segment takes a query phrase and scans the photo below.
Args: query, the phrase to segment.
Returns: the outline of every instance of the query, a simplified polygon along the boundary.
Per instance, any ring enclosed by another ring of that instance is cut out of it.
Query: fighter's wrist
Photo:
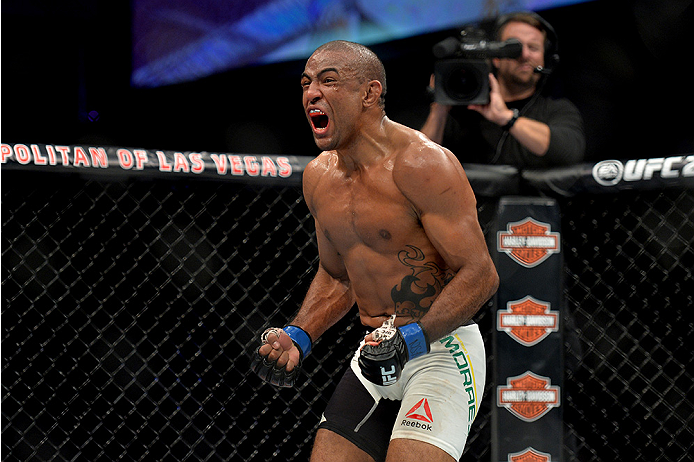
[[[398,328],[405,342],[408,353],[408,361],[423,355],[430,351],[429,341],[426,333],[419,322],[407,324]]]
[[[282,328],[292,340],[302,353],[302,357],[306,357],[310,352],[312,348],[312,340],[309,334],[301,328],[297,326],[293,325],[289,325]]]

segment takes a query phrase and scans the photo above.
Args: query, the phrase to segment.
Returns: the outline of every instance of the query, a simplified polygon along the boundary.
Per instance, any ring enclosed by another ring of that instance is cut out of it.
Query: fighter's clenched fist
[[[412,323],[398,328],[394,326],[396,316],[395,314],[366,337],[366,342],[361,348],[358,363],[364,377],[375,384],[385,386],[394,384],[400,377],[406,362],[429,352],[430,348],[426,334],[419,323]]]
[[[295,383],[302,364],[303,359],[311,350],[312,342],[307,333],[297,326],[288,326],[283,329],[279,328],[270,328],[265,330],[261,336],[261,346],[255,350],[250,368],[264,380],[276,386],[285,387],[292,387]]]

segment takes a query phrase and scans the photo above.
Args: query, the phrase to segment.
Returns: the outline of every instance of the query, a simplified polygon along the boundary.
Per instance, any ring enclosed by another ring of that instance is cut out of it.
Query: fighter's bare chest
[[[370,247],[379,247],[399,244],[405,236],[418,227],[418,218],[413,206],[397,189],[393,183],[380,183],[340,182],[325,190],[316,203],[316,219],[327,238],[340,250],[358,244],[364,244]]]

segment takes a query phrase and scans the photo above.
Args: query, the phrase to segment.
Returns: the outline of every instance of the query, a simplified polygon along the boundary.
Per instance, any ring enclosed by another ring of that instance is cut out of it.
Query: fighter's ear
[[[372,80],[368,82],[364,96],[363,102],[365,107],[373,105],[378,104],[383,90],[382,85],[378,80]]]

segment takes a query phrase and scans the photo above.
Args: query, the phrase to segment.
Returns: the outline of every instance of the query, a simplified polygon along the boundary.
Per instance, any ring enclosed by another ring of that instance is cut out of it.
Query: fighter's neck
[[[395,129],[395,123],[391,121],[384,115],[377,123],[365,124],[363,129],[345,146],[336,150],[338,156],[345,169],[354,171],[371,165],[379,162],[392,151],[393,133]]]

